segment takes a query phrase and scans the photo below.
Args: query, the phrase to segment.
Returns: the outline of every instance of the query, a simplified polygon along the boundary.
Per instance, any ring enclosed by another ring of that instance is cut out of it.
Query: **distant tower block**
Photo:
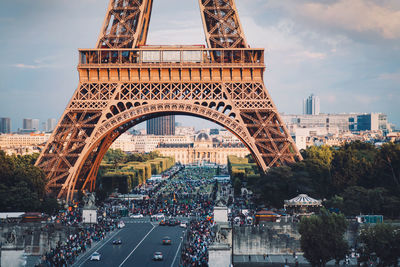
[[[303,100],[303,114],[308,115],[319,115],[320,113],[320,101],[319,97],[312,94],[308,97],[308,98]]]
[[[79,49],[79,85],[58,124],[36,164],[43,169],[48,179],[47,190],[60,198],[72,199],[78,190],[93,191],[99,166],[104,155],[115,139],[130,128],[143,121],[167,115],[191,115],[212,121],[224,127],[236,135],[248,148],[259,166],[265,171],[272,167],[300,160],[301,156],[286,128],[263,82],[264,64],[264,49],[249,48],[242,29],[234,0],[199,0],[200,9],[208,48],[201,46],[145,46],[153,0],[130,1],[122,0],[111,0],[103,26],[95,49]]]
[[[175,116],[173,115],[167,115],[169,116],[164,116],[151,119],[146,121],[146,132],[147,134],[160,135],[175,135]]]
[[[0,118],[0,133],[8,134],[11,133],[11,119],[9,118]]]

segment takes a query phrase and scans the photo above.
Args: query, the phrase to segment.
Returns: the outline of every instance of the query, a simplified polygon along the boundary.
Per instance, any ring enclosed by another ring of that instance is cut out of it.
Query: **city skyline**
[[[246,35],[252,47],[266,48],[266,63],[265,82],[280,113],[301,114],[301,100],[312,92],[319,96],[323,105],[321,113],[368,112],[381,112],[387,114],[390,122],[400,125],[398,84],[400,80],[400,46],[399,3],[395,1],[318,1],[305,0],[299,1],[283,1],[238,0],[237,4]],[[20,0],[1,3],[0,19],[5,22],[0,27],[4,45],[1,52],[4,59],[0,66],[3,76],[0,85],[0,116],[12,118],[12,131],[22,126],[17,123],[27,116],[38,118],[43,121],[50,117],[59,118],[77,84],[77,49],[94,47],[105,12],[107,1],[75,0],[48,5],[49,0],[42,0],[35,2]],[[197,1],[182,1],[172,0],[167,2],[155,1],[149,36],[149,44],[205,44]],[[177,121],[188,126],[215,127],[215,124],[189,117],[177,117]],[[171,21],[169,16],[179,4],[180,9]],[[90,15],[85,11],[90,7]],[[31,24],[26,27],[27,19]],[[77,9],[78,3],[82,8]]]

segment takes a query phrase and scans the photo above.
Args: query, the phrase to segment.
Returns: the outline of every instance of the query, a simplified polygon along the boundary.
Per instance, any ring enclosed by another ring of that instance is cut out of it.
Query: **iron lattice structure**
[[[246,145],[261,168],[266,171],[271,167],[301,160],[301,156],[286,128],[263,82],[264,64],[264,49],[249,49],[239,20],[236,7],[233,0],[199,0],[208,47],[198,46],[145,46],[151,12],[152,0],[111,0],[97,44],[97,49],[81,49],[78,67],[79,75],[79,85],[36,164],[43,169],[48,179],[47,191],[67,200],[71,200],[77,190],[94,190],[97,173],[101,161],[106,152],[116,138],[133,126],[148,119],[171,114],[182,114],[200,117],[214,122],[230,130]]]

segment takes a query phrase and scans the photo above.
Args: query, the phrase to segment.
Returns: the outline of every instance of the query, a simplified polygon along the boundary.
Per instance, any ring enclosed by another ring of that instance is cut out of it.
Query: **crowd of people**
[[[213,211],[215,196],[215,190],[219,189],[213,178],[215,170],[208,168],[195,168],[187,169],[183,168],[166,180],[135,189],[133,193],[142,194],[148,196],[141,200],[125,200],[117,199],[105,201],[98,209],[98,224],[82,225],[82,209],[76,206],[60,212],[51,218],[55,222],[76,229],[73,233],[68,235],[66,241],[59,241],[56,246],[43,256],[40,266],[69,266],[74,263],[79,255],[89,249],[95,241],[105,238],[107,232],[111,231],[118,226],[118,218],[120,209],[126,209],[133,214],[141,214],[146,217],[161,213],[165,216],[174,217],[179,216],[190,217],[182,248],[181,261],[181,266],[208,266],[208,247],[215,238],[215,233],[211,230],[213,223]]]
[[[149,187],[145,190],[144,189],[135,191],[136,193],[140,193],[148,195],[147,199],[131,201],[131,213],[136,214],[141,214],[144,216],[149,216],[162,213],[166,216],[172,217],[179,216],[189,217],[190,216],[197,216],[199,207],[198,204],[205,200],[210,198],[210,191],[213,181],[212,179],[214,171],[205,168],[193,169],[183,169],[168,180]]]
[[[64,267],[71,266],[76,260],[80,253],[83,253],[90,248],[93,242],[99,241],[105,238],[107,232],[113,231],[117,226],[118,220],[109,217],[114,214],[111,209],[111,205],[104,203],[105,204],[97,209],[98,218],[98,223],[96,224],[82,225],[82,211],[81,207],[75,206],[76,207],[70,206],[67,211],[62,210],[56,215],[51,218],[56,223],[68,226],[71,232],[65,241],[58,241],[55,247],[51,248],[49,252],[42,256],[41,262],[35,266],[45,267]]]
[[[216,170],[208,168],[183,168],[169,180],[161,182],[162,186],[156,185],[146,192],[140,192],[148,194],[151,198],[144,200],[137,200],[132,202],[132,212],[136,214],[149,215],[162,213],[166,216],[191,216],[191,220],[187,227],[187,231],[184,239],[181,256],[181,266],[195,266],[197,267],[208,266],[208,247],[215,237],[215,235],[211,230],[213,223],[213,216],[215,181],[213,180]]]
[[[215,233],[211,231],[212,221],[212,211],[206,211],[201,217],[200,219],[191,221],[188,227],[186,238],[182,251],[181,256],[181,266],[187,267],[204,267],[208,266],[208,261],[209,257],[208,252],[208,247],[215,237]],[[213,205],[211,204],[205,209],[208,210]]]

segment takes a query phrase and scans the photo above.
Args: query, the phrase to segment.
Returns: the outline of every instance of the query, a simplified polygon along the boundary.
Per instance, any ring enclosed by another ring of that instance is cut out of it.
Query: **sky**
[[[388,120],[400,127],[400,0],[235,0],[247,40],[251,47],[266,49],[266,69],[264,81],[280,113],[300,114],[302,110],[302,101],[312,93],[320,97],[322,113],[366,112],[382,112],[388,114]],[[42,121],[60,117],[78,85],[78,48],[94,48],[102,25],[109,0],[14,0],[0,2],[0,117],[11,117],[13,130],[22,127],[22,118],[38,118]],[[197,0],[154,0],[148,39],[148,44],[206,44]],[[215,127],[213,123],[195,118],[179,116],[176,120],[186,126]]]

